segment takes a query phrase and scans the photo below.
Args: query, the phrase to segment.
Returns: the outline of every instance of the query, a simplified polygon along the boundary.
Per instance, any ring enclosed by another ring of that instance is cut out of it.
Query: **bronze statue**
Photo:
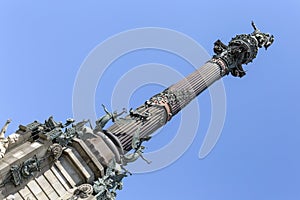
[[[134,133],[132,141],[132,149],[134,149],[134,151],[133,153],[129,153],[123,156],[122,159],[122,166],[126,166],[128,163],[133,162],[134,162],[140,157],[149,164],[151,164],[151,161],[148,161],[143,155],[143,151],[145,148],[142,144],[143,141],[147,141],[151,139],[151,137],[149,136],[145,138],[140,138],[140,127],[138,127],[137,131]]]
[[[111,122],[115,122],[117,118],[118,117],[127,112],[125,108],[124,107],[121,113],[117,113],[117,111],[112,112],[114,113],[109,112],[105,106],[105,105],[102,104],[102,106],[106,114],[100,118],[96,121],[96,129],[98,129],[103,130],[103,129],[107,123],[111,120],[113,121]]]

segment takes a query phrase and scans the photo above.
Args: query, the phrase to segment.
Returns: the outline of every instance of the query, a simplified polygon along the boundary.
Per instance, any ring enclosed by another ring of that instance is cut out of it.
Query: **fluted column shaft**
[[[138,115],[128,115],[121,121],[115,123],[106,130],[118,138],[125,153],[132,149],[131,144],[133,135],[136,131],[140,131],[140,137],[145,137],[150,135],[156,131],[157,129],[161,127],[197,96],[213,83],[222,77],[221,68],[216,62],[208,62],[188,76],[177,83],[171,86],[162,92],[152,97],[144,104],[137,108],[134,112],[149,117],[145,118],[139,118]]]

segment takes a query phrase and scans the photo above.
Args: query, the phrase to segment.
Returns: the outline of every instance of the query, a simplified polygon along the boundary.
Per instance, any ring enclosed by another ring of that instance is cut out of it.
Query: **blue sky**
[[[16,130],[19,124],[27,124],[35,120],[43,121],[51,115],[61,121],[73,116],[72,107],[72,92],[77,73],[86,56],[99,44],[114,35],[130,29],[146,27],[159,27],[171,29],[184,33],[198,42],[212,55],[213,42],[218,39],[227,42],[236,34],[252,32],[250,23],[253,19],[261,30],[272,33],[275,37],[275,41],[268,51],[261,49],[254,62],[245,67],[248,71],[247,75],[241,79],[229,76],[224,78],[227,100],[227,111],[225,124],[219,141],[211,153],[203,160],[198,159],[198,153],[208,126],[210,117],[210,107],[209,92],[204,92],[198,99],[200,104],[201,116],[198,133],[193,143],[180,159],[171,165],[159,171],[132,176],[124,180],[124,188],[118,195],[118,199],[200,199],[211,200],[270,199],[277,200],[282,199],[295,200],[300,198],[300,144],[298,126],[300,122],[299,66],[298,61],[300,5],[299,1],[283,1],[271,2],[254,0],[245,2],[237,1],[153,1],[110,1],[106,3],[99,1],[76,2],[72,1],[0,1],[0,67],[1,71],[0,90],[2,95],[0,107],[0,122],[4,124],[7,118],[14,119],[8,132]],[[101,103],[110,106],[111,88],[122,74],[138,65],[149,63],[160,63],[170,66],[185,76],[192,72],[192,66],[177,56],[162,51],[148,50],[125,55],[111,65],[103,79],[107,86],[97,88],[95,99],[98,117],[103,113],[99,108]],[[180,114],[148,143],[148,151],[162,146],[173,137],[179,122]],[[130,101],[132,108],[141,104],[148,98],[164,88],[160,85],[151,84],[140,88],[134,93]]]

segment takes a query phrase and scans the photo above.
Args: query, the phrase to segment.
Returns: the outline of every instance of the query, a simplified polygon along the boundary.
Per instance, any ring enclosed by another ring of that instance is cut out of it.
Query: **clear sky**
[[[1,71],[0,86],[1,97],[0,104],[0,123],[4,124],[7,118],[12,118],[13,122],[9,128],[9,133],[17,129],[19,124],[27,124],[35,120],[43,121],[51,115],[60,122],[73,116],[72,99],[74,84],[80,67],[85,59],[95,47],[115,34],[135,28],[152,27],[168,28],[183,33],[198,42],[211,56],[214,41],[220,39],[226,43],[236,34],[253,32],[250,23],[253,19],[261,30],[275,34],[275,43],[266,51],[261,49],[254,62],[245,67],[248,71],[246,76],[241,79],[228,76],[223,79],[227,96],[226,107],[226,118],[221,137],[212,152],[204,159],[199,159],[198,154],[210,121],[210,97],[208,92],[204,92],[198,99],[201,116],[196,136],[190,148],[173,164],[163,169],[153,172],[134,175],[124,180],[124,189],[118,193],[118,199],[160,199],[251,200],[255,199],[290,200],[300,199],[300,137],[298,127],[300,123],[299,62],[299,37],[300,1],[231,1],[160,1],[156,0],[146,1],[89,1],[12,1],[0,1],[0,67]],[[166,65],[183,75],[187,75],[193,71],[193,66],[180,57],[168,52],[148,49],[136,51],[123,56],[111,63],[102,77],[96,90],[94,106],[98,117],[103,113],[100,109],[101,102],[110,107],[113,87],[122,76],[137,66],[150,63],[157,63]],[[147,144],[147,151],[153,151],[163,146],[174,137],[180,121],[180,114]],[[162,84],[150,82],[133,91],[129,107],[135,107],[143,103],[147,98],[163,89]],[[148,74],[137,78],[149,80]]]

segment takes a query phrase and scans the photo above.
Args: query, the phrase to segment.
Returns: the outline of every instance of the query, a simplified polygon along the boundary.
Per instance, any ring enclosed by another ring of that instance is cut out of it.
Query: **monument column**
[[[241,65],[250,63],[256,56],[258,52],[258,49],[263,47],[266,49],[274,42],[274,36],[267,33],[263,33],[258,30],[253,22],[252,23],[254,30],[251,34],[243,34],[237,35],[226,45],[219,40],[214,43],[214,49],[215,55],[201,67],[182,80],[166,89],[162,92],[153,96],[142,105],[135,110],[131,110],[130,114],[126,116],[123,124],[118,122],[114,124],[105,131],[119,139],[119,146],[125,153],[131,150],[132,137],[138,130],[141,138],[148,137],[155,131],[166,123],[184,107],[204,90],[216,81],[226,75],[231,74],[236,77],[243,77],[246,73]]]

